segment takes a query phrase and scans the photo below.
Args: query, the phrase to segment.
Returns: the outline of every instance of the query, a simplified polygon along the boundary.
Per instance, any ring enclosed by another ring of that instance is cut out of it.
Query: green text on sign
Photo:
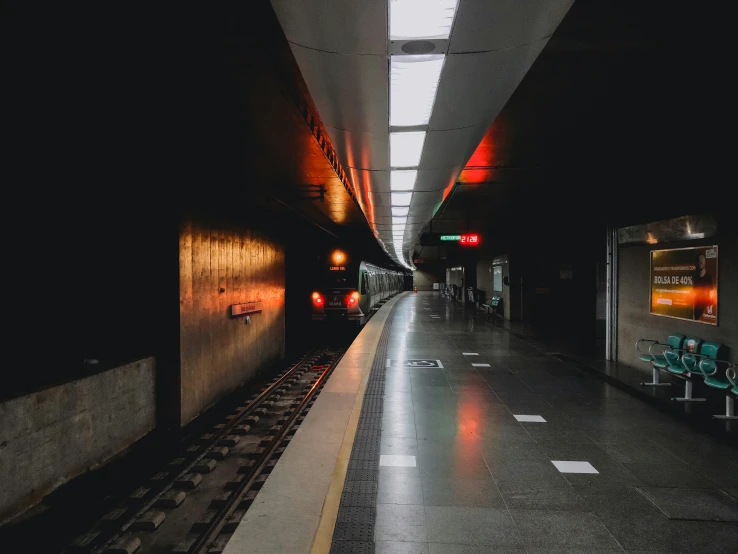
[[[440,238],[441,241],[458,241],[462,238],[461,237],[460,235],[441,235]]]

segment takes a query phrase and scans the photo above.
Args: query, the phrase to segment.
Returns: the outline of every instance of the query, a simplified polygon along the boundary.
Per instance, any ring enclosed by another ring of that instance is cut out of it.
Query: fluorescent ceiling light
[[[412,191],[416,182],[417,174],[417,170],[392,170],[390,174],[390,187],[392,191]]]
[[[391,192],[391,206],[409,206],[411,202],[413,192]]]
[[[395,225],[405,225],[407,218],[405,217],[392,217],[392,224]]]
[[[441,54],[434,55],[391,56],[390,71],[390,127],[405,126],[427,125],[429,122],[444,61],[445,56]]]
[[[449,38],[457,6],[459,0],[390,0],[390,40],[428,38],[445,39]]]
[[[390,133],[390,165],[393,167],[415,167],[419,165],[421,154],[426,133],[422,131],[418,132],[394,132]]]
[[[407,216],[409,211],[409,207],[392,207],[392,216]]]

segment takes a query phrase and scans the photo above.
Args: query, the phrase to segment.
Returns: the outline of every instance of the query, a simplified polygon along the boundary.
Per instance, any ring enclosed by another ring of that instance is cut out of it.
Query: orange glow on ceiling
[[[497,161],[495,157],[496,151],[496,146],[493,137],[495,126],[493,125],[487,132],[464,168],[461,173],[458,180],[465,183],[477,183],[488,182],[492,180]]]

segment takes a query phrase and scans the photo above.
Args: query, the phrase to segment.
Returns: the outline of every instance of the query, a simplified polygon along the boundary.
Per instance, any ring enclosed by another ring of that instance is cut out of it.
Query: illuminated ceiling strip
[[[392,216],[407,216],[409,211],[409,207],[392,207],[391,209],[392,213]]]
[[[391,191],[413,191],[417,177],[417,170],[392,170],[390,173],[390,187]]]
[[[390,0],[389,13],[389,32],[390,40],[404,40],[425,38],[430,39],[448,39],[450,35],[459,0]]]
[[[391,56],[390,67],[390,127],[407,126],[428,125],[434,103],[445,56],[441,54],[434,55]]]
[[[413,193],[411,192],[391,192],[391,206],[410,206],[411,201]]]
[[[415,131],[411,132],[390,132],[390,165],[394,168],[403,168],[401,167],[413,168],[419,165],[426,133],[422,131]]]

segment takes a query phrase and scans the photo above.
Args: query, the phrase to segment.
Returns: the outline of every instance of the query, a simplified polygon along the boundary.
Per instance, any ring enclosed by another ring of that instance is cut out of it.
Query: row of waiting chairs
[[[705,385],[724,391],[726,398],[726,413],[713,416],[720,419],[738,419],[734,410],[735,396],[738,396],[738,379],[736,375],[737,366],[720,359],[724,345],[714,342],[707,342],[697,338],[686,337],[682,335],[670,335],[665,343],[650,339],[639,339],[635,345],[641,361],[651,364],[653,373],[653,381],[641,383],[642,386],[671,386],[671,383],[660,382],[660,372],[665,371],[685,381],[685,393],[683,397],[675,397],[671,400],[682,402],[693,402],[704,401],[707,399],[693,397],[693,374],[702,377]],[[648,352],[643,351],[648,344]]]

